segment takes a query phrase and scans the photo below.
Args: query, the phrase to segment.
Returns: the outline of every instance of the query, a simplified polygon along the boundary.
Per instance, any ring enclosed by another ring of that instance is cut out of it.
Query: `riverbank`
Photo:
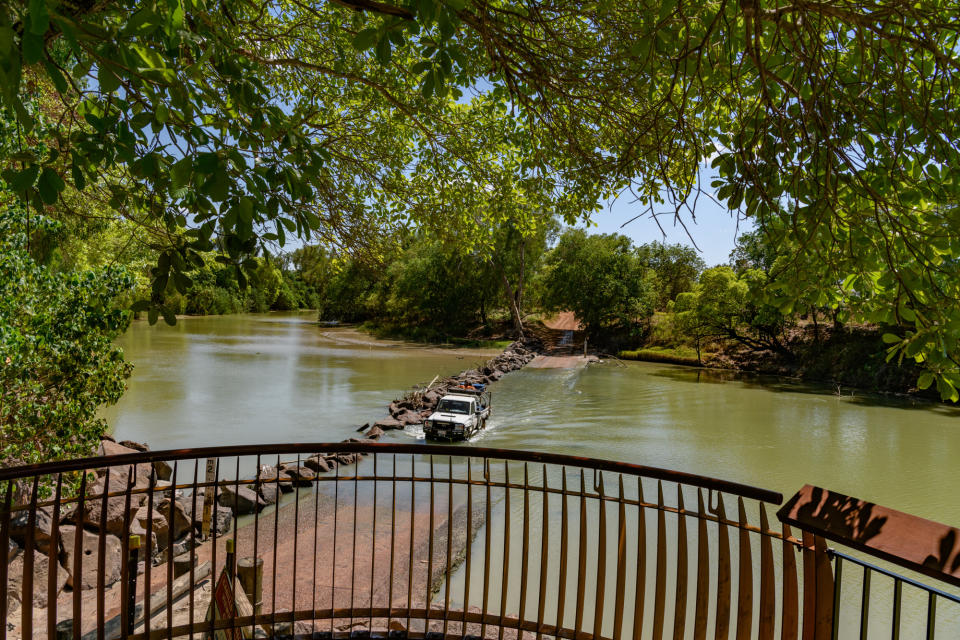
[[[696,349],[684,344],[669,344],[669,336],[655,332],[647,344],[636,349],[618,352],[618,358],[763,374],[872,393],[903,395],[938,402],[940,398],[932,388],[921,392],[915,385],[922,370],[909,360],[886,362],[886,345],[882,342],[880,330],[869,327],[844,327],[840,328],[804,326],[791,330],[783,341],[784,351],[751,348],[731,340],[715,341],[697,357]]]

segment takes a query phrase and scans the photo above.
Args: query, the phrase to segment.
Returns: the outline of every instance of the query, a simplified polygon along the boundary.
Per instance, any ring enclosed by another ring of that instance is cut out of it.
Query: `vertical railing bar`
[[[524,482],[522,511],[523,515],[522,528],[523,528],[522,537],[521,578],[520,587],[519,618],[520,622],[526,622],[526,609],[527,583],[529,566],[529,482],[528,463],[524,462]]]
[[[790,527],[784,523],[782,527],[782,592],[781,615],[781,640],[797,640],[800,628],[798,582],[795,551],[792,543],[788,542],[792,536]]]
[[[936,593],[932,592],[928,592],[927,620],[926,627],[926,640],[935,640],[936,612]]]
[[[253,542],[254,580],[260,580],[259,591],[261,597],[259,611],[257,608],[257,602],[251,603],[254,609],[254,615],[262,615],[262,604],[263,576],[262,569],[258,572],[256,568],[256,564],[259,558],[259,518],[261,506],[260,488],[261,484],[260,480],[262,459],[261,454],[257,454],[255,461],[255,482],[253,486],[255,504],[253,516]],[[238,520],[239,515],[236,511],[232,514],[234,523]],[[216,500],[213,509],[215,522],[217,505]],[[271,592],[275,586],[271,585]],[[279,468],[276,475],[279,477]]]
[[[657,550],[654,601],[653,637],[657,640],[663,639],[665,611],[666,585],[666,553],[667,549],[666,538],[665,505],[662,482],[658,480],[657,485],[658,500],[657,517],[657,539],[656,546]]]
[[[760,588],[758,640],[773,640],[776,621],[776,595],[772,540],[769,536],[761,535],[759,540],[761,557],[760,570]],[[761,501],[758,505],[760,516],[760,529],[765,532],[770,530],[765,504]]]
[[[730,549],[728,529],[725,523],[726,519],[723,493],[717,491],[718,541],[718,580],[715,621],[715,640],[727,640],[729,636],[731,597],[731,582]]]
[[[144,558],[145,568],[143,588],[144,636],[149,637],[150,633],[152,616],[150,598],[150,590],[152,586],[151,573],[153,553],[152,541],[153,535],[153,506],[157,477],[156,471],[151,464],[149,474],[147,505],[147,512],[148,526],[146,531],[145,550]]]
[[[678,483],[677,488],[678,509],[677,518],[677,550],[674,619],[673,636],[675,640],[683,640],[685,630],[687,607],[687,591],[688,569],[687,538],[686,519],[683,496],[683,486]]]
[[[311,595],[311,610],[316,613],[317,607],[317,578],[318,554],[319,522],[319,504],[320,482],[318,476],[313,487],[314,495],[314,516],[313,539],[312,572]],[[311,634],[316,634],[316,621],[317,615],[311,616]],[[319,450],[315,455],[319,456]],[[259,468],[259,456],[258,458],[258,470]],[[256,553],[253,558],[256,559]],[[319,470],[317,474],[319,477]]]
[[[371,534],[371,563],[370,584],[368,605],[371,610],[368,623],[368,630],[373,631],[373,615],[372,610],[374,607],[374,591],[376,567],[376,551],[378,547],[376,543],[377,531],[378,491],[378,456],[377,452],[373,452],[373,507]]]
[[[452,537],[453,533],[452,527],[453,509],[453,477],[452,456],[448,456],[448,480],[447,503],[448,507],[447,514],[447,532],[445,581],[445,587],[443,623],[443,630],[442,632],[445,638],[448,632],[448,623],[450,606]],[[469,551],[469,537],[466,538],[465,545],[465,549],[468,554]],[[468,522],[472,518],[472,514],[468,512],[467,517]]]
[[[135,594],[129,594],[130,576],[130,570],[137,572],[138,568],[135,566],[131,568],[129,564],[130,553],[129,544],[130,536],[132,491],[135,485],[135,475],[136,465],[131,465],[127,467],[128,472],[124,502],[123,533],[121,540],[121,551],[122,555],[121,564],[121,638],[127,638],[130,627],[130,617],[134,615],[134,611],[127,606],[131,598],[135,599]]]
[[[542,467],[542,493],[541,544],[539,570],[539,581],[537,623],[537,631],[536,640],[541,640],[544,621],[545,604],[549,563],[549,499],[547,473],[547,467],[545,463]]]
[[[503,553],[502,583],[500,603],[500,611],[498,627],[498,640],[503,640],[503,622],[505,618],[510,579],[509,568],[509,562],[511,554],[510,545],[510,523],[511,519],[510,508],[510,496],[509,461],[504,460],[504,470],[505,474],[504,481],[505,507]]]
[[[697,488],[698,539],[697,582],[696,600],[694,622],[694,640],[705,640],[708,620],[709,598],[709,585],[710,561],[707,522],[702,488]]]
[[[74,563],[72,576],[76,587],[73,594],[73,620],[82,622],[82,601],[81,597],[82,591],[81,582],[82,578],[83,536],[85,516],[85,507],[87,470],[82,471],[77,507],[77,520],[75,524],[74,541]],[[74,640],[79,640],[81,636],[81,626],[79,622],[73,626],[73,634]],[[24,637],[30,637],[33,633],[28,633],[26,624],[24,625],[23,632]],[[32,567],[28,570],[25,562],[24,572],[32,578]],[[32,562],[32,551],[28,557]],[[32,606],[30,610],[32,615]]]
[[[831,636],[833,640],[839,640],[839,618],[841,598],[842,568],[843,564],[841,556],[837,556],[835,560],[833,591],[833,614],[831,617]]]
[[[473,531],[473,504],[472,481],[472,458],[468,457],[466,462],[467,466],[467,535],[465,543],[466,562],[465,575],[464,600],[461,633],[463,636],[467,635],[467,624],[466,617],[470,607],[471,566]]]
[[[278,453],[275,468],[275,491],[276,501],[274,505],[274,522],[272,542],[273,561],[271,583],[271,626],[273,630],[276,627],[277,601],[277,585],[279,516],[281,497],[280,483],[281,463],[279,454]],[[259,491],[255,497],[255,511],[259,510],[260,506],[260,502]],[[237,517],[234,521],[234,540],[236,540]]]
[[[296,605],[297,589],[298,580],[297,579],[298,558],[299,554],[298,546],[299,520],[299,498],[301,479],[301,456],[298,452],[296,460],[297,475],[294,485],[294,514],[293,525],[294,529],[293,556],[292,568],[293,572],[293,579],[291,582],[291,611],[295,612],[298,610]],[[278,497],[277,509],[279,512],[279,492]],[[279,468],[277,474],[279,482]]]
[[[32,485],[27,528],[29,532],[26,536],[23,554],[24,558],[23,565],[21,607],[21,630],[24,638],[30,638],[33,634],[34,591],[33,587],[34,569],[34,559],[36,527],[36,514],[39,486],[39,476],[34,475]],[[83,556],[82,547],[75,547],[74,557]],[[81,592],[79,585],[79,574],[75,574],[76,594]],[[77,533],[82,536],[82,526],[78,525]],[[79,628],[74,630],[74,637],[79,637]],[[6,598],[6,585],[5,583],[3,597]],[[81,620],[77,615],[74,620]],[[6,619],[0,624],[6,624]],[[80,596],[75,595],[75,600]]]
[[[749,640],[752,632],[753,580],[752,555],[749,533],[744,526],[748,525],[744,502],[742,497],[738,497],[738,519],[740,527],[739,536],[739,554],[737,631],[737,640]]]
[[[225,553],[225,568],[230,578],[230,587],[233,592],[236,588],[237,580],[236,565],[240,550],[237,544],[239,524],[239,517],[233,517],[232,528],[233,532],[232,536],[234,552],[231,556],[230,552]],[[239,497],[240,455],[236,456],[234,486],[234,494],[237,506],[239,507]],[[260,507],[260,488],[258,484],[254,484],[254,512],[258,511]],[[216,513],[216,505],[213,506],[213,517]],[[277,474],[279,480],[279,463],[278,461]],[[213,575],[215,581],[218,576],[215,572]],[[277,497],[279,502],[279,486],[277,492]],[[276,536],[274,539],[274,548],[276,548]],[[275,590],[276,582],[272,586],[272,590]],[[231,562],[234,566],[227,566]],[[242,632],[235,634],[242,636]],[[229,542],[227,542],[227,548],[229,548]],[[216,587],[216,581],[212,586]]]
[[[411,474],[410,472],[411,484],[410,517],[408,564],[407,599],[406,601],[407,611],[407,619],[406,629],[409,634],[411,630],[412,609],[413,607],[412,600],[413,572],[414,547],[415,515],[416,474],[415,461],[415,455],[411,454]]]
[[[336,579],[337,537],[338,527],[339,499],[339,474],[340,466],[339,461],[335,468],[334,487],[334,507],[333,530],[333,535],[331,557],[331,600],[330,609],[332,613],[336,608],[336,593],[335,589]],[[330,633],[334,634],[334,625],[335,617],[331,612],[330,623]]]
[[[105,606],[105,581],[106,551],[106,527],[108,498],[111,474],[109,467],[104,477],[104,485],[101,503],[98,537],[97,582],[96,610],[97,630],[97,640],[104,640]],[[56,565],[56,560],[53,547],[51,547],[50,562],[48,566]]]
[[[899,578],[895,578],[894,585],[892,620],[892,640],[898,640],[900,633],[901,603],[902,589],[902,583]]]
[[[58,573],[60,568],[59,563],[56,559],[59,552],[61,500],[62,492],[62,474],[58,472],[54,496],[51,537],[49,549],[51,559],[48,566],[47,600],[48,604],[47,627],[47,638],[56,638],[57,613],[58,605],[57,599],[59,588]],[[7,540],[1,541],[6,546]],[[0,619],[6,618],[0,615]],[[102,523],[105,518],[101,518]]]
[[[389,629],[392,622],[393,599],[394,583],[394,573],[396,538],[396,471],[397,455],[393,454],[392,458],[391,501],[391,524],[390,547],[390,559],[388,589],[388,608],[387,629]]]
[[[585,588],[586,540],[587,529],[586,528],[586,504],[585,500],[586,490],[584,474],[581,468],[580,473],[579,525],[579,535],[578,542],[579,546],[577,580],[577,601],[575,621],[575,638],[580,636],[582,629]]]
[[[173,559],[174,529],[175,518],[174,520],[175,488],[177,483],[178,467],[178,461],[174,461],[169,492],[169,502],[167,518],[168,533],[167,560],[166,616],[167,622],[168,640],[172,640],[173,614],[173,597],[174,563]],[[194,550],[190,549],[187,554],[192,554]],[[102,618],[99,623],[102,629]]]
[[[633,639],[639,640],[642,634],[645,599],[646,577],[646,528],[643,491],[642,478],[637,476],[638,502],[637,557],[636,583],[634,609],[634,624]]]
[[[216,508],[219,503],[219,491],[220,481],[219,476],[220,458],[216,457],[214,465],[213,506],[213,525],[210,529],[211,541],[211,555],[212,585],[214,588],[218,579],[217,568],[217,548],[218,528],[215,524],[215,518]],[[239,500],[235,493],[233,513],[233,520],[236,521],[239,516]],[[214,616],[210,616],[208,634],[210,638],[214,637]],[[257,496],[256,501],[255,514],[259,507],[259,499]],[[259,496],[259,489],[256,494]]]
[[[489,460],[483,457],[485,486],[485,535],[484,558],[484,570],[482,600],[482,613],[480,637],[486,639],[486,614],[488,610],[489,594],[489,588],[491,565],[490,553],[491,545],[491,530],[492,526],[491,513],[491,490],[489,472]]]
[[[357,548],[356,542],[357,530],[358,508],[359,478],[359,471],[360,457],[357,453],[356,464],[357,467],[354,472],[353,505],[352,539],[351,546],[351,563],[350,586],[350,607],[349,605],[351,629],[354,622],[355,616],[355,582],[356,570]]]
[[[593,638],[601,638],[602,626],[604,615],[604,605],[606,574],[606,563],[607,529],[606,506],[604,492],[604,476],[602,470],[599,474],[599,484],[595,483],[595,488],[598,494],[597,502],[599,513],[598,549],[596,579],[596,590],[593,627]]]
[[[4,585],[4,592],[8,583],[9,573],[9,536],[14,480],[8,480],[6,494],[4,498],[3,510],[0,514],[0,584]],[[5,592],[0,599],[0,620],[6,621],[8,617],[8,599]],[[6,640],[7,630],[7,624],[0,624],[0,640]]]
[[[558,597],[556,631],[563,629],[564,619],[564,607],[566,598],[567,584],[568,529],[569,524],[568,517],[567,474],[566,465],[561,468],[562,475],[561,480],[561,526],[560,559],[558,582]]]
[[[424,633],[429,633],[430,614],[432,595],[433,558],[434,554],[435,502],[435,482],[434,455],[429,455],[429,515],[428,524],[429,528],[428,537],[427,566],[426,592],[425,605],[426,619],[424,623]]]
[[[197,510],[198,479],[199,459],[195,457],[194,462],[194,470],[191,494],[190,537],[190,549],[191,559],[188,569],[190,577],[190,585],[196,585],[195,570],[196,529],[195,525]],[[193,640],[194,636],[195,610],[195,588],[191,588],[188,593],[189,602],[188,611],[188,621],[190,626],[189,639]],[[216,515],[217,505],[213,505],[214,522],[216,520]]]
[[[860,640],[867,640],[867,633],[869,622],[870,595],[872,571],[868,566],[863,566],[863,576],[861,596],[860,621]]]

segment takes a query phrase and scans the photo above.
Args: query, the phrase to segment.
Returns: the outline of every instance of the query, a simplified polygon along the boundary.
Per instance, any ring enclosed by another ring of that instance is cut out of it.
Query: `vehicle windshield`
[[[438,412],[458,414],[462,414],[464,415],[469,413],[470,404],[468,401],[447,399],[442,399],[439,403],[437,407]]]

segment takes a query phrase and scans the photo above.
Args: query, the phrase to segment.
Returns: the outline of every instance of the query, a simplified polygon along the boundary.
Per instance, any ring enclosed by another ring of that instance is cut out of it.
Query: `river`
[[[575,369],[522,369],[493,384],[493,412],[486,431],[464,446],[536,450],[618,460],[708,475],[780,491],[788,498],[803,484],[813,484],[949,524],[960,525],[960,504],[953,489],[960,479],[960,409],[768,378],[650,363],[609,361]],[[471,368],[497,352],[486,350],[431,348],[371,338],[352,329],[318,326],[313,312],[184,318],[174,327],[135,322],[119,342],[136,367],[123,400],[103,413],[117,438],[148,442],[154,450],[232,444],[338,441],[352,436],[359,425],[386,416],[386,405],[412,385]],[[385,442],[422,442],[418,428],[386,433]],[[844,586],[845,610],[857,613],[856,584]],[[903,614],[914,630],[922,626],[922,602]],[[875,617],[887,617],[889,588],[881,588]],[[954,610],[942,621],[944,629],[960,630],[960,615]],[[463,567],[450,578],[455,592],[462,592]],[[843,621],[843,634],[854,631],[856,615]],[[494,506],[494,520],[502,522],[502,503]],[[473,593],[480,591],[479,574],[473,575]],[[494,548],[500,546],[499,527],[494,527]],[[472,553],[481,554],[479,538]]]
[[[613,459],[719,477],[781,491],[788,497],[805,482],[951,524],[960,524],[960,504],[951,488],[960,485],[960,410],[939,405],[806,385],[776,379],[734,375],[652,363],[632,362],[621,365],[609,362],[575,370],[529,369],[513,372],[493,386],[493,412],[487,431],[465,446],[529,449]],[[353,330],[317,326],[313,312],[185,318],[174,327],[135,322],[119,342],[136,367],[124,398],[103,412],[117,438],[148,442],[153,449],[236,444],[338,441],[355,434],[356,426],[386,416],[386,404],[412,385],[474,366],[496,352],[488,350],[426,348],[389,341],[374,341]],[[415,441],[417,433],[390,432],[384,441]]]

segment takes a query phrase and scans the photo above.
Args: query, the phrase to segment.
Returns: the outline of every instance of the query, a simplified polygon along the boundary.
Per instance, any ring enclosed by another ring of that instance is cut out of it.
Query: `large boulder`
[[[267,483],[275,485],[282,492],[290,492],[293,490],[294,478],[290,473],[283,468],[279,470],[273,466],[263,465],[260,469],[258,479],[260,483]]]
[[[419,424],[421,421],[420,413],[412,410],[405,410],[396,416],[396,419],[405,426],[410,425]]]
[[[317,473],[330,471],[331,468],[327,460],[320,454],[316,454],[304,460],[303,465]]]
[[[33,526],[30,526],[30,515],[28,510],[16,512],[11,516],[9,534],[10,538],[21,546],[26,548],[28,539],[33,539],[34,549],[49,556],[54,524],[52,507],[39,507],[36,511]],[[54,551],[54,555],[59,555],[60,547]]]
[[[405,424],[393,417],[388,417],[377,421],[374,423],[374,427],[378,427],[384,431],[396,429],[403,429]]]
[[[82,529],[81,543],[76,545],[76,528],[71,526],[62,526],[64,551],[62,561],[67,574],[66,584],[75,590],[97,588],[98,582],[100,554],[99,549],[99,535]],[[106,533],[104,537],[103,574],[104,586],[108,587],[121,579],[122,547],[119,538]],[[74,565],[78,553],[82,554],[80,576],[74,576]]]
[[[280,498],[280,492],[277,485],[272,482],[258,484],[258,493],[264,503],[268,505],[276,504]]]
[[[316,472],[304,464],[304,465],[287,464],[282,466],[281,471],[285,473],[292,478],[295,485],[310,487],[316,479]]]
[[[150,450],[148,445],[129,440],[122,440],[118,444],[126,448],[134,450],[140,452],[147,452]],[[110,453],[105,455],[111,455]]]
[[[159,460],[153,462],[153,466],[159,479],[165,481],[170,481],[173,474],[173,468],[167,461]]]
[[[133,520],[142,531],[149,531],[156,535],[156,546],[153,548],[158,551],[166,547],[170,543],[169,526],[165,512],[159,510],[155,504],[151,510],[149,506],[145,505],[138,509],[134,516]]]
[[[81,514],[83,524],[119,536],[124,535],[123,527],[127,501],[126,495],[118,495],[107,498],[106,519],[102,518],[103,512],[103,496],[105,489],[110,494],[127,492],[128,486],[132,483],[131,490],[148,490],[155,467],[149,463],[139,463],[135,465],[116,465],[96,470],[97,477],[95,481],[87,485],[86,496],[83,506],[83,513],[79,514],[79,505],[67,510],[63,518],[66,523],[77,524],[81,522]],[[114,455],[136,453],[136,450],[108,440],[102,440],[98,453],[102,455]],[[130,498],[131,510],[138,508],[146,499],[146,493],[131,493]],[[159,487],[162,483],[155,481],[154,486]]]
[[[370,440],[375,441],[379,439],[384,433],[383,429],[375,425],[368,430],[365,434],[365,437]]]
[[[52,566],[56,567],[56,590],[58,594],[67,583],[68,575],[67,571],[57,563],[55,557],[51,566],[51,559],[39,552],[34,552],[33,571],[33,590],[32,607],[45,609],[48,605],[48,589],[49,573]],[[25,555],[21,553],[8,564],[7,595],[8,614],[22,606]]]
[[[168,525],[172,530],[174,540],[177,540],[189,532],[193,524],[193,522],[184,504],[184,499],[172,500],[165,498],[157,504],[156,508],[167,519]]]
[[[218,501],[221,506],[232,509],[235,515],[240,515],[251,514],[263,509],[266,505],[262,498],[252,489],[247,485],[241,485],[237,488],[232,484],[220,486]]]

